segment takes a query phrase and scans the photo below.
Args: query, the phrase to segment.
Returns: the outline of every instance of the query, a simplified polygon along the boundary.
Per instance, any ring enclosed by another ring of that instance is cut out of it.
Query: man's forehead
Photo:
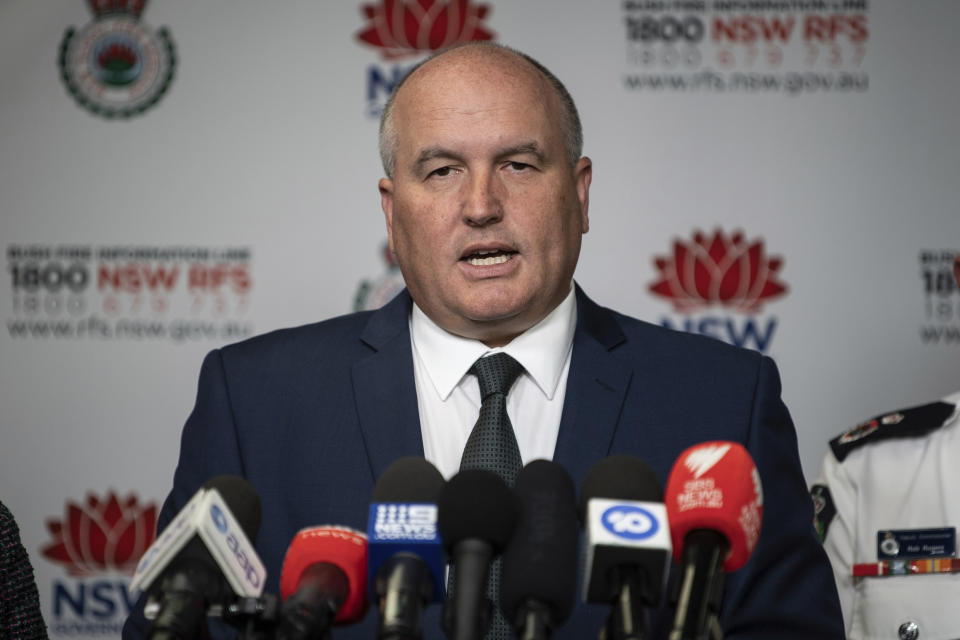
[[[482,69],[486,72],[492,70],[540,75],[529,61],[519,54],[506,48],[488,45],[469,45],[455,48],[437,55],[423,63],[411,73],[408,83],[414,82],[421,78],[437,73],[454,72],[461,72],[465,70],[478,70]]]
[[[474,116],[481,118],[487,115],[505,117],[524,111],[531,115],[543,115],[556,107],[544,78],[523,59],[509,53],[510,57],[500,55],[460,56],[446,60],[436,59],[430,61],[430,67],[415,70],[416,76],[408,79],[397,93],[394,108],[395,129],[400,132],[419,125],[432,126],[432,123],[440,124],[447,119]]]
[[[415,100],[420,101],[427,97],[443,96],[460,91],[466,86],[486,85],[495,84],[504,88],[511,88],[540,93],[546,89],[546,79],[526,60],[512,51],[493,47],[478,46],[458,48],[433,58],[414,70],[398,91],[396,99],[397,107]]]

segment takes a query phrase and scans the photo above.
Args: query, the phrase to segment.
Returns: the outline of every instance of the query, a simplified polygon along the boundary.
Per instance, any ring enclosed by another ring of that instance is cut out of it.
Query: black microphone
[[[546,460],[535,460],[522,469],[516,479],[515,492],[520,506],[517,526],[503,555],[501,591],[501,604],[505,617],[512,625],[521,640],[549,640],[556,628],[563,624],[570,615],[575,597],[577,574],[577,553],[579,528],[574,485],[568,473],[558,463]]]
[[[368,524],[369,553],[368,576],[379,608],[377,635],[378,640],[418,640],[423,637],[422,612],[429,603],[442,601],[444,591],[444,570],[443,547],[437,532],[437,500],[444,483],[443,477],[431,463],[421,457],[405,457],[393,462],[379,478],[373,493]]]
[[[648,637],[649,623],[647,609],[658,605],[664,589],[671,549],[670,534],[660,483],[652,467],[634,456],[619,455],[602,459],[588,472],[581,490],[581,512],[586,528],[586,545],[584,579],[584,600],[589,603],[603,603],[613,605],[603,632],[605,640],[642,640]]]
[[[155,612],[149,636],[151,640],[189,640],[200,637],[204,633],[208,609],[216,612],[226,606],[235,595],[257,596],[262,592],[265,570],[249,541],[255,537],[260,525],[261,511],[259,498],[251,485],[239,476],[223,475],[209,480],[186,505],[141,559],[132,585],[141,586],[150,593],[147,608]]]
[[[516,496],[498,475],[486,470],[474,469],[461,471],[443,486],[438,503],[438,524],[443,543],[452,560],[453,582],[453,596],[445,604],[443,615],[443,627],[447,636],[453,640],[482,640],[491,620],[491,605],[486,597],[486,586],[491,559],[502,551],[509,540],[517,519]]]

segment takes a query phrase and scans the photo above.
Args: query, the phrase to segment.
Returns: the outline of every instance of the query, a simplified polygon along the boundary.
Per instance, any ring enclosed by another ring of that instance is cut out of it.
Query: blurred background
[[[461,41],[494,40],[528,52],[561,77],[578,103],[585,130],[585,151],[594,161],[591,220],[576,278],[595,301],[647,320],[762,351],[777,360],[797,430],[804,472],[812,483],[831,437],[873,415],[938,398],[960,387],[960,295],[949,270],[960,245],[960,93],[954,66],[960,55],[960,2],[943,1],[789,0],[545,0],[507,1],[379,0],[240,2],[225,0],[0,0],[0,236],[6,267],[0,290],[0,498],[16,516],[35,571],[52,638],[116,636],[134,596],[127,589],[131,565],[151,539],[155,514],[172,481],[181,427],[192,405],[200,363],[206,351],[250,335],[380,305],[397,291],[399,276],[384,249],[386,234],[378,196],[377,117],[393,84],[433,49]]]

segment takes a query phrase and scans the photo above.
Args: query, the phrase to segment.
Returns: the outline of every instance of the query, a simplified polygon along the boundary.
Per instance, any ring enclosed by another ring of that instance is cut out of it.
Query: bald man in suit
[[[263,503],[263,524],[256,543],[275,591],[285,549],[297,529],[333,522],[365,530],[367,506],[377,477],[394,459],[407,455],[424,455],[448,477],[455,473],[480,405],[478,383],[470,368],[477,358],[503,351],[521,363],[524,370],[506,398],[522,461],[550,457],[566,467],[578,487],[592,464],[614,453],[632,454],[648,461],[663,482],[675,458],[686,447],[710,439],[742,442],[756,461],[765,491],[763,531],[751,561],[727,580],[720,622],[728,639],[843,638],[842,620],[830,567],[812,527],[812,510],[800,468],[794,428],[780,397],[779,376],[771,359],[712,340],[643,323],[595,304],[573,281],[583,235],[587,232],[592,161],[581,155],[582,133],[574,102],[558,79],[530,57],[497,45],[473,44],[448,50],[419,65],[395,90],[381,119],[381,154],[386,176],[378,183],[391,247],[408,288],[382,309],[272,333],[212,352],[203,363],[196,406],[184,428],[179,465],[160,520],[166,523],[204,481],[222,472],[243,475],[257,488]],[[579,604],[556,638],[595,638],[610,607]],[[375,613],[360,625],[334,631],[337,638],[374,638]],[[663,605],[653,615],[654,638],[664,636],[673,612]],[[442,638],[434,606],[425,620],[425,638]],[[140,635],[146,624],[136,612],[125,627],[125,638]]]

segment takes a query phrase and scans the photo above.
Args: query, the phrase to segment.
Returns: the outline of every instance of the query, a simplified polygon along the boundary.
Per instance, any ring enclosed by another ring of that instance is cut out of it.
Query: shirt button
[[[898,630],[898,636],[900,640],[917,640],[919,637],[919,627],[915,621],[908,621],[902,624],[901,624]]]

